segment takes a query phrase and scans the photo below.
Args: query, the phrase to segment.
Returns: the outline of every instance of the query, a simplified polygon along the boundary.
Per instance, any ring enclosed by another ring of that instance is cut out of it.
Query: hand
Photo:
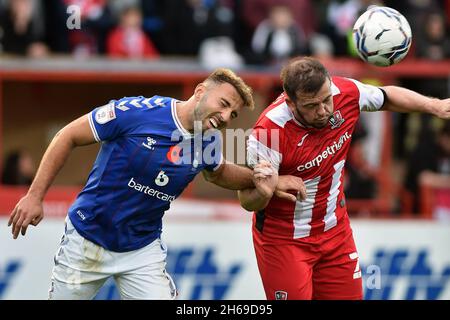
[[[268,161],[262,161],[256,165],[253,171],[253,181],[255,185],[257,191],[263,198],[270,199],[272,196],[278,183],[278,174],[276,170],[272,166]]]
[[[433,114],[438,117],[445,120],[450,120],[450,98],[449,98],[441,100],[442,99],[432,99],[432,102],[430,102],[434,105],[432,106]]]
[[[17,239],[20,231],[24,237],[29,224],[37,226],[43,218],[44,215],[43,210],[42,200],[39,199],[31,195],[26,195],[18,202],[11,214],[8,222],[8,226],[12,226],[13,239]]]
[[[274,193],[277,197],[294,202],[298,200],[302,201],[306,199],[306,187],[302,179],[298,177],[290,175],[282,175],[284,176],[279,176],[278,181],[278,185],[277,185]],[[296,195],[288,192],[293,191]]]

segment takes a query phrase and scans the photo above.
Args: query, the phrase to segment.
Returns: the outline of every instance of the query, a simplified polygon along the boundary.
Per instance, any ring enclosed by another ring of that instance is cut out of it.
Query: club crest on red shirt
[[[342,116],[340,112],[341,111],[335,111],[331,117],[330,117],[329,121],[331,125],[331,129],[334,129],[340,127],[345,120]]]
[[[288,293],[284,291],[276,291],[275,294],[275,300],[287,300]]]

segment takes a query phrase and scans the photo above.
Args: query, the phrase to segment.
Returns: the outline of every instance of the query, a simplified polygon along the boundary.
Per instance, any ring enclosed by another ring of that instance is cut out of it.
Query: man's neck
[[[193,112],[192,107],[193,109],[192,102],[189,100],[185,101],[181,101],[176,103],[175,106],[175,110],[179,121],[183,127],[183,128],[192,133],[194,131],[193,124]]]

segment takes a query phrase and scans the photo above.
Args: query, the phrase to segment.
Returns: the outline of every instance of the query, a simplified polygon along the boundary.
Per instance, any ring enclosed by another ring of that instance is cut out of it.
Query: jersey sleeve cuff
[[[93,135],[94,135],[94,139],[98,142],[100,142],[101,141],[98,135],[98,133],[95,126],[93,118],[94,114],[93,116],[94,111],[93,111],[88,114],[89,124],[91,128]]]

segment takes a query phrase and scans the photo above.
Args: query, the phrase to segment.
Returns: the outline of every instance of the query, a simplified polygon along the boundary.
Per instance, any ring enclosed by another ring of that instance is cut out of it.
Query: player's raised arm
[[[20,230],[24,236],[29,224],[36,226],[43,218],[43,199],[48,189],[52,183],[55,177],[65,163],[69,155],[74,147],[91,144],[95,142],[94,136],[89,124],[88,116],[84,115],[70,123],[58,132],[53,139],[46,151],[39,166],[36,176],[27,193],[18,203],[13,210],[9,218],[8,226],[12,225],[12,231],[14,240],[18,237]]]
[[[404,88],[396,86],[386,86],[381,88],[386,92],[386,100],[382,110],[385,110],[397,112],[423,112],[432,114],[442,119],[449,120],[450,118],[450,100],[449,98],[441,100],[442,99],[433,98],[422,95],[414,91]]]

